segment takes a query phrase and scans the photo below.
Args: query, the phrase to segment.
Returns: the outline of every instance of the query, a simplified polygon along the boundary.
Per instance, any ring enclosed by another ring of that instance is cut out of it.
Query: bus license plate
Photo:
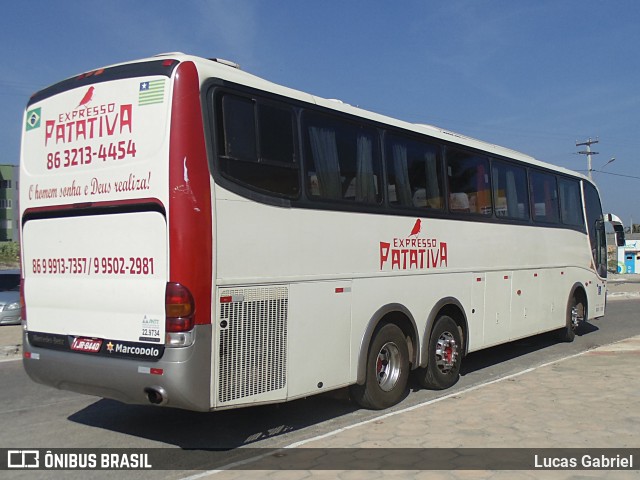
[[[85,338],[81,337],[76,337],[73,341],[71,347],[72,350],[77,351],[93,353],[98,353],[100,350],[102,344],[102,340],[98,339]]]

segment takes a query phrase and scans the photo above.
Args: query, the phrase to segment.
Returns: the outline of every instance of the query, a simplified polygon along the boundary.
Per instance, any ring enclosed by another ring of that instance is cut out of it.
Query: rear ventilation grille
[[[249,289],[229,289],[220,291],[220,297],[225,302],[220,304],[220,327],[219,402],[227,402],[284,388],[286,384],[286,359],[288,304],[288,287],[266,287]]]

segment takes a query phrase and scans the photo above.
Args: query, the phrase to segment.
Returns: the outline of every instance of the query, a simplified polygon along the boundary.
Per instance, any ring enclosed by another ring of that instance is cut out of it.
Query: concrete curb
[[[611,292],[607,294],[607,299],[610,300],[614,300],[635,299],[640,298],[640,292]]]

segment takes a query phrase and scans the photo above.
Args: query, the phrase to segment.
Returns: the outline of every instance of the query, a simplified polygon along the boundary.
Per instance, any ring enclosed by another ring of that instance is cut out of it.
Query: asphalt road
[[[166,448],[168,455],[179,453],[181,449],[205,450],[221,448],[229,449],[229,459],[241,458],[247,448],[279,448],[378,416],[382,413],[361,410],[349,401],[344,390],[289,403],[212,413],[198,413],[147,406],[132,406],[113,401],[56,390],[33,383],[25,374],[20,361],[0,362],[0,448]],[[639,300],[619,300],[609,303],[606,317],[586,326],[572,344],[559,343],[551,333],[470,354],[465,360],[461,379],[455,387],[444,392],[413,389],[396,410],[418,404],[586,350],[640,334],[640,321],[637,315]],[[87,472],[10,471],[7,478],[87,478]],[[182,478],[192,475],[193,471],[126,472],[127,478]],[[91,472],[91,477],[106,478],[122,478],[122,472]]]

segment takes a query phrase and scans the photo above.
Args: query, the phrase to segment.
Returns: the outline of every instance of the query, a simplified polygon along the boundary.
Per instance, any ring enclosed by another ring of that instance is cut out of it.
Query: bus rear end
[[[167,56],[92,71],[64,81],[35,94],[28,104],[24,118],[20,171],[20,192],[23,293],[25,308],[24,366],[31,379],[51,386],[132,403],[152,403],[196,410],[209,410],[211,377],[211,195],[201,113],[198,72],[193,62],[178,56]]]

